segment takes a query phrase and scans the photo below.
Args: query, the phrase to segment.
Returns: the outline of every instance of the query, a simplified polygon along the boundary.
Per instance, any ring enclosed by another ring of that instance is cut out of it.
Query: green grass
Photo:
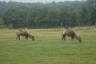
[[[84,41],[80,44],[78,41],[74,40],[76,41],[71,41],[69,37],[67,40],[68,41],[65,41],[61,40],[61,34],[63,30],[62,28],[54,29],[56,28],[52,29],[30,29],[30,31],[36,38],[36,40],[34,41],[30,40],[32,39],[27,40],[22,37],[21,40],[16,40],[15,37],[16,37],[15,34],[16,30],[12,29],[13,30],[4,29],[0,29],[0,64],[96,64],[96,29],[94,28],[95,29],[90,29],[86,28],[86,29],[83,27],[79,28],[75,28],[76,32],[80,34],[83,40]]]

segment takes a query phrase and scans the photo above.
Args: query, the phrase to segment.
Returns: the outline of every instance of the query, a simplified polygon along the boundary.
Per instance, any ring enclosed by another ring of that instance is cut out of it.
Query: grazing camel
[[[77,40],[81,43],[82,41],[80,37],[81,36],[79,36],[69,27],[65,27],[65,30],[62,35],[62,40],[66,40],[66,36],[71,37],[71,41],[72,40],[76,39]]]
[[[18,32],[16,32],[16,37],[17,35],[16,40],[19,39],[20,41],[20,36],[22,36],[26,38],[28,41],[28,38],[32,38],[30,39],[35,40],[35,37],[29,33],[28,29],[26,28],[22,28],[18,29]]]

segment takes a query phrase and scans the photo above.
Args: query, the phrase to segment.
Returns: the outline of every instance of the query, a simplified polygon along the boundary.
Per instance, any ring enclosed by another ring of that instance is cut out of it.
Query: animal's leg
[[[25,37],[28,41],[28,37],[29,37],[27,33],[25,36]]]
[[[74,36],[71,36],[71,40],[73,41],[74,40]]]
[[[28,41],[28,36],[26,36],[25,37]]]
[[[65,41],[66,37],[66,34],[63,34],[62,37],[62,41],[64,39]]]

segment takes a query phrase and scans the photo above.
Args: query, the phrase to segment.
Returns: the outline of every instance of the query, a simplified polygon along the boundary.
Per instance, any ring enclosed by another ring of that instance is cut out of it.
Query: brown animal
[[[19,32],[16,32],[16,36],[18,37],[15,38],[20,40],[20,36],[22,36],[26,38],[28,41],[28,38],[32,38],[30,39],[35,40],[35,37],[29,33],[28,29],[26,28],[21,28],[17,31]]]
[[[62,35],[62,40],[66,40],[66,36],[71,37],[71,41],[72,40],[76,39],[77,40],[81,43],[82,41],[80,37],[80,36],[77,35],[71,28],[67,27],[65,27],[65,30]]]

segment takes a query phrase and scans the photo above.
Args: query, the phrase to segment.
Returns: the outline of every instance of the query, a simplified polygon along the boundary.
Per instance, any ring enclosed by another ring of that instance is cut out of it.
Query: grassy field
[[[79,34],[80,34],[83,40],[82,44],[81,42],[80,44],[79,42],[75,40],[76,41],[71,41],[69,37],[67,40],[68,41],[65,41],[61,40],[61,34],[63,30],[63,28],[45,29],[30,29],[30,31],[36,38],[36,40],[34,41],[30,40],[32,39],[27,40],[22,37],[21,40],[17,40],[14,38],[16,38],[15,34],[16,30],[14,29],[8,30],[10,29],[0,29],[0,64],[96,64],[96,28],[94,27],[81,27],[73,29]]]

